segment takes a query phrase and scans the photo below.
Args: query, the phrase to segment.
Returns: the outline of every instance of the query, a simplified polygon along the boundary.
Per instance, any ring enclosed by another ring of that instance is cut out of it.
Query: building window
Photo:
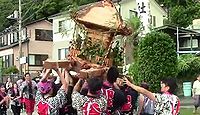
[[[53,39],[53,31],[51,30],[45,30],[39,29],[35,29],[35,38],[36,40],[45,41],[52,41]]]
[[[14,43],[13,42],[13,35],[14,34],[10,33],[10,44]]]
[[[67,32],[68,32],[72,30],[74,26],[74,22],[72,20],[68,19],[67,20],[63,20],[58,22],[59,24],[58,32],[60,33]],[[67,33],[67,34],[68,34],[69,33]]]
[[[0,47],[3,47],[3,37],[0,37]]]
[[[19,33],[17,32],[13,32],[13,39],[14,43],[17,43],[19,38]]]
[[[8,45],[8,34],[7,34],[5,35],[4,36],[4,46]]]
[[[9,55],[6,55],[1,57],[2,59],[2,66],[3,68],[7,68],[14,65],[14,58],[13,54]]]
[[[45,61],[48,57],[48,55],[41,55],[37,54],[33,55],[35,54],[30,54],[29,57],[29,65],[42,66],[43,65],[43,61]]]
[[[63,21],[59,21],[59,30],[58,30],[60,33],[65,31],[67,26],[67,21],[65,20],[61,20]]]
[[[150,23],[152,26],[152,15],[150,15]]]
[[[66,59],[66,55],[69,53],[69,49],[67,48],[61,48],[63,49],[58,49],[58,58],[59,60]]]
[[[185,48],[191,48],[191,40],[189,39],[185,39],[187,40],[182,41],[182,43],[180,43],[180,47]],[[198,39],[192,39],[192,48],[197,48],[198,46]]]
[[[131,10],[129,10],[129,15],[130,19],[132,17],[137,17],[138,15],[137,11]]]
[[[156,27],[156,16],[153,16],[153,26]]]

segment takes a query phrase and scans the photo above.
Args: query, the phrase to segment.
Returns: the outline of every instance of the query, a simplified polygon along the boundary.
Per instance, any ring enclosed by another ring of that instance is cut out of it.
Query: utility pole
[[[18,48],[19,54],[19,74],[22,75],[22,66],[20,62],[20,60],[22,56],[22,18],[21,13],[22,15],[21,6],[21,0],[19,0],[19,15],[18,19],[19,29],[19,50]]]

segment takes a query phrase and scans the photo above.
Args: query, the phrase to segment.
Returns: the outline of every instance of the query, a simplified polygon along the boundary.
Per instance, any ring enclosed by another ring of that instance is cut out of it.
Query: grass
[[[180,115],[198,115],[196,114],[191,113],[193,112],[193,109],[192,108],[186,109],[187,108],[184,108],[180,109]]]

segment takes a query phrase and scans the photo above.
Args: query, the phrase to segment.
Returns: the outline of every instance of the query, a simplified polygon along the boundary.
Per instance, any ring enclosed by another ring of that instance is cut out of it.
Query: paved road
[[[12,110],[10,109],[7,110],[7,115],[13,115]],[[25,111],[24,111],[19,115],[27,115]],[[36,111],[36,109],[33,114],[34,115],[38,115]]]
[[[181,96],[183,97],[179,97],[181,102],[181,108],[194,108],[193,104],[193,100],[192,97],[185,97]]]

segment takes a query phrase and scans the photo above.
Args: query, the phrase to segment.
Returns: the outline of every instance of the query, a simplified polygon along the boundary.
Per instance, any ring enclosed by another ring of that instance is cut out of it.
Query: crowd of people
[[[153,93],[149,91],[149,84],[144,82],[139,86],[135,85],[129,77],[124,76],[120,75],[116,67],[110,67],[106,73],[106,79],[102,79],[105,77],[92,77],[92,76],[85,78],[78,73],[72,73],[70,68],[62,69],[58,68],[48,69],[44,69],[41,74],[41,78],[39,82],[36,83],[31,77],[30,73],[26,73],[23,78],[14,83],[11,82],[10,77],[5,84],[1,84],[0,95],[0,115],[6,115],[7,108],[10,106],[12,110],[14,115],[20,115],[22,107],[24,108],[27,115],[32,115],[35,109],[39,115],[178,115],[180,108],[180,101],[178,97],[174,94],[177,87],[176,83],[173,79],[169,78],[164,79],[160,81],[161,90],[157,93]],[[52,77],[51,72],[54,71],[57,73],[57,77]],[[198,92],[196,89],[196,95]]]

